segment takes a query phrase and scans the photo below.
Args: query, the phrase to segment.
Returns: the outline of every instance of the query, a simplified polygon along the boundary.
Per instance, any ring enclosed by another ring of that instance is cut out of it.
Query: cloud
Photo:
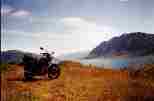
[[[31,14],[31,12],[26,10],[18,10],[14,12],[11,14],[11,15],[15,17],[21,17],[30,16]]]
[[[116,29],[110,26],[102,24],[99,24],[95,21],[88,20],[83,18],[77,17],[67,17],[65,18],[64,18],[60,20],[64,25],[64,26],[69,27],[70,30],[72,31],[76,31],[89,32],[93,32],[93,34],[96,34],[100,32],[103,33],[112,33],[116,32]]]
[[[96,21],[94,20],[90,20],[86,18],[78,17],[66,17],[60,18],[44,17],[32,17],[33,28],[33,32],[34,31],[38,33],[40,32],[49,33],[54,33],[58,35],[63,35],[78,34],[82,33],[83,34],[87,34],[91,33],[95,34],[100,33],[111,33],[115,32],[115,29],[114,28],[107,25],[103,25],[102,23],[100,24],[96,23]]]
[[[5,15],[9,15],[14,9],[11,7],[7,5],[3,5],[1,8],[1,15],[4,16]]]
[[[63,26],[70,27],[70,29],[74,31],[74,30],[78,30],[79,32],[79,30],[83,31],[94,32],[92,31],[99,32],[105,33],[103,32],[107,33],[111,33],[115,32],[115,29],[112,27],[105,25],[96,23],[96,21],[93,21],[89,20],[79,17],[66,17],[62,19],[59,20],[65,25]]]
[[[31,15],[31,12],[27,10],[23,9],[16,9],[8,5],[3,5],[1,8],[1,14],[2,16],[6,16],[19,17],[26,17]]]
[[[110,26],[98,23],[94,20],[90,20],[85,18],[79,17],[68,17],[58,18],[56,19],[51,17],[49,18],[44,17],[46,18],[38,18],[40,19],[35,18],[33,21],[33,23],[36,23],[32,26],[34,27],[33,30],[35,29],[35,33],[39,34],[40,40],[42,39],[46,39],[51,38],[49,39],[63,40],[63,43],[67,44],[69,47],[69,44],[74,44],[78,45],[77,48],[87,48],[92,47],[100,43],[101,42],[109,39],[117,34],[118,34],[116,29]],[[61,42],[60,40],[59,42]]]
[[[120,0],[120,2],[128,2],[130,0]]]
[[[57,51],[59,51],[59,53],[63,53],[64,50],[69,51],[73,51],[91,49],[93,48],[101,42],[107,40],[113,36],[115,36],[115,34],[113,34],[116,30],[112,27],[104,24],[102,23],[97,23],[94,19],[92,20],[80,17],[72,17],[54,18],[50,17],[40,18],[36,19],[38,18],[36,16],[32,16],[32,26],[31,26],[33,30],[29,31],[23,30],[24,28],[23,26],[23,29],[19,29],[19,27],[12,29],[13,30],[9,29],[2,30],[6,36],[7,33],[7,37],[13,36],[19,38],[17,37],[22,37],[24,41],[31,39],[37,40],[38,41],[34,43],[36,43],[39,45],[48,45],[49,47],[49,49],[53,49]],[[18,22],[18,23],[23,24],[23,23]],[[26,24],[25,29],[27,26]]]
[[[39,36],[31,33],[32,32],[27,32],[18,30],[14,30],[2,29],[1,33],[2,31],[2,35],[4,35],[4,34],[9,36],[12,35],[16,36],[29,37],[35,37]]]
[[[60,20],[64,25],[65,26],[75,29],[79,30],[77,29],[83,30],[87,30],[91,28],[95,28],[96,27],[96,23],[89,22],[84,19],[85,18],[75,17],[66,17],[64,18],[63,18]]]
[[[39,40],[56,40],[69,39],[69,37],[67,36],[60,36],[56,33],[52,32],[51,33],[43,32],[36,32],[38,33],[32,32],[24,31],[17,29],[19,30],[14,30],[2,29],[1,33],[2,31],[2,35],[4,35],[4,34],[9,36],[13,35],[11,36],[15,36],[19,37],[17,36],[31,38],[35,38]]]
[[[72,42],[73,42],[79,45],[78,47],[83,47],[81,48],[86,47],[84,48],[94,47],[98,44],[103,41],[105,41],[113,37],[114,36],[118,35],[118,31],[114,28],[110,26],[106,25],[102,24],[104,23],[98,24],[96,21],[92,20],[87,20],[86,18],[76,17],[66,17],[59,20],[67,29],[67,32],[71,32],[72,33],[71,38],[72,36]]]

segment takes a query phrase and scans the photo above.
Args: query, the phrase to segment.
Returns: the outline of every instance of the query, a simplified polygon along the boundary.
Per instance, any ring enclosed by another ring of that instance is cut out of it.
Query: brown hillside
[[[60,65],[61,69],[61,74],[59,78],[54,80],[49,80],[46,76],[42,77],[37,77],[38,79],[34,81],[30,82],[26,82],[22,81],[23,77],[23,67],[16,65],[11,65],[7,72],[3,72],[2,75],[2,83],[1,90],[2,94],[1,97],[2,97],[1,101],[152,101],[154,94],[154,86],[151,85],[154,83],[152,80],[150,84],[150,85],[148,85],[144,83],[140,83],[145,78],[143,77],[139,77],[134,79],[130,76],[128,71],[124,70],[101,69],[91,65],[86,66],[76,62],[66,61]]]

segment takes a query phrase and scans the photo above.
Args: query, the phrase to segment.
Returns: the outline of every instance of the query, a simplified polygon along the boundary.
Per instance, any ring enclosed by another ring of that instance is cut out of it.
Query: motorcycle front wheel
[[[51,79],[57,79],[59,77],[60,73],[60,69],[58,65],[57,64],[53,64],[49,67],[48,72],[48,77]]]
[[[24,72],[24,80],[27,81],[31,81],[33,78],[33,74],[29,72],[25,71]]]

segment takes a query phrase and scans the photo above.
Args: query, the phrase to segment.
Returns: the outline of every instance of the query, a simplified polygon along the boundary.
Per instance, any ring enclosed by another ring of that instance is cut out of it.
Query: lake
[[[103,58],[105,57],[90,59],[83,59],[77,60],[83,64],[91,64],[95,65],[99,67],[105,67],[120,68],[127,67],[128,65],[145,64],[154,64],[154,56],[152,55],[148,56],[144,56],[127,58],[122,58],[124,57],[118,58],[120,57],[116,58],[115,57],[113,58]]]

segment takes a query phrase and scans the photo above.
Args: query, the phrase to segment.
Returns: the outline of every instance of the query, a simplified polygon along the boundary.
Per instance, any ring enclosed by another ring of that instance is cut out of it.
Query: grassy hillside
[[[86,66],[76,62],[66,61],[60,65],[61,69],[61,74],[59,78],[54,80],[50,80],[45,76],[41,77],[37,77],[36,76],[37,80],[30,82],[26,82],[22,81],[23,77],[23,67],[16,65],[10,65],[9,69],[1,74],[2,78],[2,83],[1,87],[2,95],[2,100],[0,101],[153,101],[154,99],[154,81],[151,79],[145,77],[140,75],[144,73],[141,73],[137,74],[131,73],[126,70],[118,70],[106,69],[102,68],[102,69],[96,67],[92,65],[88,65]],[[147,67],[154,69],[152,66],[154,66],[154,65],[147,65]],[[148,72],[146,73],[150,76]],[[134,75],[138,75],[136,76],[134,78]]]

